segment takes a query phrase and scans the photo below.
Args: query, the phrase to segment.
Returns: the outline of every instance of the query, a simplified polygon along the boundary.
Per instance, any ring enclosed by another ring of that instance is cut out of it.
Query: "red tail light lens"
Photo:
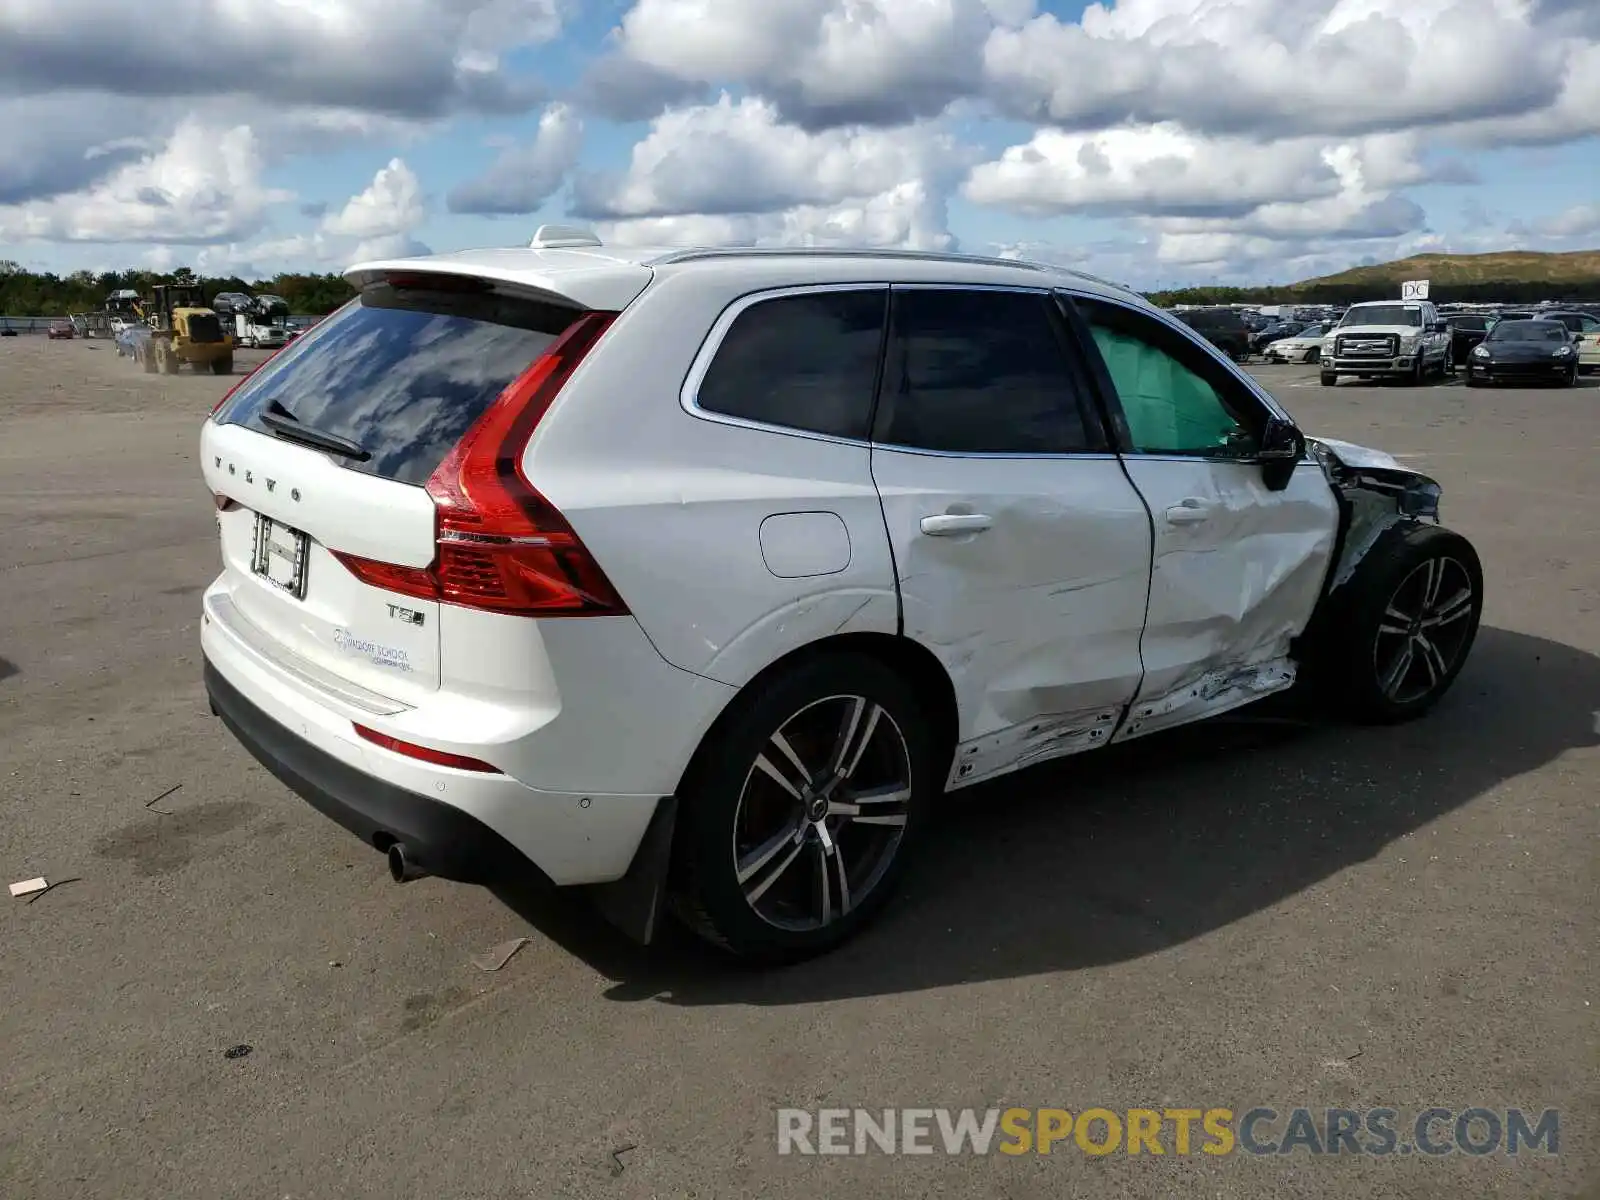
[[[425,569],[396,566],[339,553],[335,556],[363,582],[395,592],[483,610],[538,617],[624,615],[628,607],[563,516],[524,478],[519,459],[531,436],[565,382],[615,319],[616,314],[595,312],[579,317],[535,362],[496,399],[433,473],[426,486],[437,510],[438,549],[434,564]]]
[[[366,740],[398,754],[437,765],[484,773],[501,773],[498,768],[480,760],[407,742],[379,732],[354,722],[353,727],[359,736]]]

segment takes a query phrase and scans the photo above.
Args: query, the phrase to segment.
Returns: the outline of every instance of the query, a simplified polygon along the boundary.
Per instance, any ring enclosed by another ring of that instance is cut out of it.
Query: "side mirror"
[[[1436,321],[1430,327],[1432,332],[1439,333],[1449,332],[1449,326],[1447,322],[1441,321]]]
[[[1270,418],[1263,433],[1257,456],[1261,466],[1263,482],[1270,490],[1279,491],[1287,487],[1297,466],[1306,454],[1305,438],[1291,422],[1275,416]]]

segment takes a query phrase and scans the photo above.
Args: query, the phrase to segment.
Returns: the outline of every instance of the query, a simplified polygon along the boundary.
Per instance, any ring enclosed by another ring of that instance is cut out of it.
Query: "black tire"
[[[1307,351],[1304,362],[1308,364],[1316,364],[1320,362],[1320,347],[1313,347]]]
[[[742,696],[706,738],[681,788],[672,892],[675,912],[695,933],[740,958],[761,963],[791,962],[829,951],[858,933],[891,898],[930,802],[941,792],[948,763],[914,689],[887,665],[861,654],[842,653],[809,659]],[[883,809],[814,819],[829,790],[801,784],[802,776],[776,741],[779,734],[817,778],[827,774],[854,712],[860,734],[874,705],[879,712],[854,773],[832,793],[833,802],[878,791]],[[761,760],[784,773],[788,787],[773,780]],[[741,883],[740,854],[747,863]]]
[[[1456,367],[1453,356],[1453,349],[1447,348],[1440,367],[1440,379],[1453,377],[1456,371]]]
[[[1469,374],[1466,380],[1466,386],[1472,388],[1476,388],[1484,386],[1485,381],[1478,377],[1473,376]]]
[[[1336,386],[1338,377],[1335,373],[1324,371],[1320,373],[1320,382],[1321,386],[1328,387]]]
[[[1483,585],[1481,562],[1472,544],[1459,533],[1434,525],[1407,523],[1385,533],[1362,561],[1353,578],[1338,592],[1320,643],[1316,673],[1324,682],[1330,699],[1348,716],[1363,723],[1392,724],[1424,715],[1448,691],[1470,654],[1481,620]]]
[[[138,356],[145,373],[157,373],[160,365],[151,351],[147,349]]]
[[[1563,382],[1563,387],[1573,387],[1577,386],[1578,380],[1578,370],[1576,364],[1568,374]]]
[[[233,371],[233,361],[231,355],[224,358],[219,358],[212,361],[210,370],[213,374],[222,376],[231,375]]]
[[[1425,385],[1428,373],[1424,354],[1419,350],[1415,364],[1406,381],[1409,386],[1417,387]]]

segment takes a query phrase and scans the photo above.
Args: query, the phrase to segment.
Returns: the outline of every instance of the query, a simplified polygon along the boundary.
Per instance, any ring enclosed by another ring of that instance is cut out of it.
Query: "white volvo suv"
[[[859,929],[890,895],[930,805],[943,791],[1218,714],[1318,675],[1357,717],[1395,721],[1427,710],[1461,670],[1478,628],[1483,576],[1471,544],[1437,525],[1439,486],[1380,453],[1303,435],[1273,398],[1195,333],[1129,292],[1065,271],[1016,262],[897,252],[704,250],[614,252],[571,230],[541,235],[531,247],[362,264],[348,272],[360,295],[234,388],[203,425],[203,472],[216,501],[224,568],[203,597],[204,672],[212,707],[249,751],[306,800],[387,855],[395,878],[542,875],[559,885],[589,885],[611,919],[647,941],[667,911],[738,955],[779,960],[826,950]]]

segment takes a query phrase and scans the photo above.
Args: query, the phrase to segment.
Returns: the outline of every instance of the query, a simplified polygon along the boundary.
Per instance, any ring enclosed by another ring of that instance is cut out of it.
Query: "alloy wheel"
[[[1406,575],[1386,604],[1374,647],[1374,664],[1381,693],[1394,704],[1405,705],[1421,700],[1451,677],[1470,635],[1474,598],[1473,581],[1465,566],[1453,557],[1440,556],[1427,559]]]
[[[732,845],[735,876],[750,908],[769,925],[795,932],[823,929],[844,917],[876,888],[894,859],[904,835],[912,794],[910,753],[903,733],[885,707],[859,695],[841,695],[814,701],[786,720],[762,747],[746,777],[735,812]]]

